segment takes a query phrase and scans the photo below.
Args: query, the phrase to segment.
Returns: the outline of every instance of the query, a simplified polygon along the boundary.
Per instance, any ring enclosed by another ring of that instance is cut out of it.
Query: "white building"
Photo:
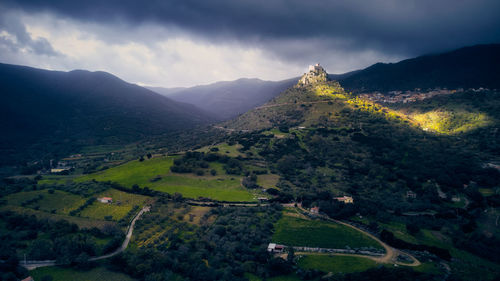
[[[283,251],[285,247],[284,245],[279,245],[275,243],[269,243],[267,250],[268,252],[275,253],[279,253],[283,252]]]
[[[110,197],[100,197],[102,198],[98,198],[97,200],[102,203],[112,203],[112,198]]]

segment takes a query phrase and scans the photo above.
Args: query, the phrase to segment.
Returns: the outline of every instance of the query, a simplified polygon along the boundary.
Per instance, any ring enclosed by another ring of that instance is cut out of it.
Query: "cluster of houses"
[[[442,89],[438,88],[427,92],[421,92],[421,89],[416,89],[412,91],[391,91],[386,94],[384,94],[377,92],[361,94],[360,97],[371,101],[385,103],[409,103],[419,101],[430,98],[440,95],[447,95],[452,94],[458,92],[463,92],[463,89],[454,90]]]
[[[342,202],[345,204],[353,204],[354,202],[353,198],[350,196],[342,196],[340,197],[336,197],[332,198],[338,201],[341,202]],[[319,214],[320,208],[316,206],[310,208],[309,211],[312,214]]]

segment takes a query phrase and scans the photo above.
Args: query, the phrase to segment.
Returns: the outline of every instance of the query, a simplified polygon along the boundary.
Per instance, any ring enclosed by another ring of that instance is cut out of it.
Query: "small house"
[[[30,276],[28,276],[28,277],[21,280],[22,281],[34,281],[34,279]]]
[[[102,198],[98,198],[98,201],[102,203],[112,203],[112,198],[110,197],[100,197]]]
[[[407,191],[406,196],[406,198],[413,198],[413,199],[417,197],[417,194],[414,192],[410,190],[411,191]]]
[[[280,245],[275,243],[269,243],[267,250],[268,252],[273,253],[281,253],[283,252],[285,247],[284,245]]]
[[[319,212],[319,207],[312,207],[310,210],[310,212],[314,214],[318,214]]]
[[[71,169],[68,167],[59,167],[57,168],[53,168],[51,169],[51,173],[60,173]]]
[[[352,204],[353,202],[353,198],[350,196],[344,196],[340,197],[335,197],[334,199],[340,202],[343,202],[345,204]]]

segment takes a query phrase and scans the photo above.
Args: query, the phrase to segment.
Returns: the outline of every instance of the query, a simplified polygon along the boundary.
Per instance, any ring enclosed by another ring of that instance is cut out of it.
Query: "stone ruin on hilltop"
[[[328,75],[322,66],[318,63],[315,65],[310,65],[309,68],[309,72],[304,74],[299,80],[297,85],[300,86],[306,86],[312,84],[329,81],[328,80]]]

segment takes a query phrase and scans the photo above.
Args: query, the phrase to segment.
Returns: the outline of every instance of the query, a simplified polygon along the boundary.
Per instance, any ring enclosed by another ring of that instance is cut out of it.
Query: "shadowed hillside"
[[[481,87],[497,89],[500,88],[500,44],[493,44],[491,45],[480,45],[462,48],[457,50],[440,54],[428,55],[389,64],[379,63],[373,65],[363,70],[356,72],[345,78],[338,79],[345,88],[355,92],[372,91],[411,90],[417,88],[425,89],[438,87],[455,88],[477,88]]]
[[[295,83],[296,78],[276,82],[272,81],[265,81],[258,79],[248,79],[244,78],[233,81],[218,82],[213,84],[193,87],[189,88],[161,88],[155,87],[150,89],[178,101],[192,104],[216,115],[221,119],[229,119],[245,112],[270,100],[281,92]]]
[[[102,72],[91,72],[80,70],[65,72],[49,71],[19,66],[0,64],[0,86],[1,98],[0,109],[1,119],[0,128],[2,132],[0,140],[3,155],[2,161],[7,163],[13,161],[8,155],[20,155],[29,153],[23,150],[35,144],[39,147],[34,148],[29,158],[50,154],[55,151],[61,152],[85,144],[100,144],[125,143],[138,140],[144,137],[161,134],[175,130],[192,127],[212,120],[211,115],[191,105],[177,102],[146,89],[126,82],[108,73]]]

